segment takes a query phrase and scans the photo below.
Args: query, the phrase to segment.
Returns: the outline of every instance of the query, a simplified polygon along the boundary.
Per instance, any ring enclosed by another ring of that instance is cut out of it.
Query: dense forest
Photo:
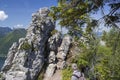
[[[69,34],[74,37],[74,42],[72,46],[74,47],[75,46],[79,47],[80,51],[73,59],[72,57],[71,63],[75,62],[76,63],[79,65],[80,70],[84,72],[87,79],[88,80],[120,80],[120,51],[120,26],[120,1],[118,0],[58,0],[58,6],[56,7],[51,7],[51,12],[52,13],[48,14],[54,18],[54,20],[58,21],[61,26],[61,28],[64,27],[67,29],[68,29],[68,34]],[[71,73],[72,71],[70,67],[67,67],[67,69],[63,70],[63,80],[67,80],[70,79]],[[102,23],[102,34],[103,35],[99,36],[96,34],[99,29],[99,26],[100,28]],[[107,8],[109,9],[107,14],[105,10]],[[94,17],[98,17],[98,18],[93,18],[91,17],[95,15],[98,15]],[[99,18],[99,14],[101,14],[100,18]],[[108,30],[105,29],[107,26]],[[83,40],[80,39],[83,38]],[[83,69],[84,67],[84,71]]]

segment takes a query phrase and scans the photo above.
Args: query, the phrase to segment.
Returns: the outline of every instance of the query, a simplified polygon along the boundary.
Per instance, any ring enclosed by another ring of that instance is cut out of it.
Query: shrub
[[[0,72],[0,80],[3,80],[2,74]]]
[[[62,80],[71,80],[72,72],[72,71],[71,67],[67,67],[67,68],[62,70]]]
[[[55,29],[51,32],[51,35],[53,35],[59,31]]]
[[[30,44],[28,42],[24,42],[21,46],[21,49],[24,50],[28,50],[32,48]]]

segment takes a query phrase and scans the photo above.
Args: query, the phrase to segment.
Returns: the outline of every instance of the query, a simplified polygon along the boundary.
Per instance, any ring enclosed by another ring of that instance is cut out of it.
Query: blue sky
[[[49,7],[50,8],[52,6],[56,6],[57,4],[57,0],[0,0],[0,26],[5,27],[12,27],[10,28],[17,27],[23,27],[27,28],[29,26],[31,19],[31,17],[32,13],[36,12],[39,8],[45,7]]]
[[[57,6],[57,0],[0,0],[0,28],[1,26],[4,27],[12,27],[10,28],[16,27],[14,28],[19,27],[28,28],[29,25],[31,21],[31,17],[32,13],[36,12],[36,11],[40,9],[38,8],[47,7],[51,8],[49,7],[53,6]],[[100,11],[99,12],[93,15],[92,17],[97,18],[97,19],[101,17],[101,15],[102,15]],[[108,6],[106,6],[104,11],[105,11],[106,14],[107,12],[108,14],[109,10]],[[57,29],[60,30],[59,24],[58,26],[57,24]],[[101,25],[102,27],[103,29],[103,25]]]

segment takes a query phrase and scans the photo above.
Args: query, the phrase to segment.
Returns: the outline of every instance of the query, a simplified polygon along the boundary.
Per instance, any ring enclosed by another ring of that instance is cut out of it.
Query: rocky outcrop
[[[44,80],[49,80],[47,79],[52,80],[54,80],[50,78],[55,75],[53,74],[56,72],[59,72],[55,70],[59,70],[65,68],[67,64],[66,63],[66,58],[69,51],[70,45],[72,40],[71,36],[67,35],[65,35],[62,39],[62,35],[60,33],[56,33],[56,34],[51,37],[50,37],[48,41],[50,42],[48,42],[49,44],[49,48],[50,52],[48,58],[49,65],[48,65],[45,75]]]
[[[72,39],[71,36],[67,35],[65,36],[64,37],[62,41],[61,45],[58,49],[57,58],[58,62],[57,63],[57,67],[58,69],[62,69],[65,68],[66,64],[66,57],[68,53]]]
[[[54,73],[57,72],[55,75],[59,74],[60,70],[66,67],[66,58],[69,51],[70,45],[72,40],[71,36],[67,35],[63,36],[60,32],[58,32],[53,35],[51,35],[51,31],[53,31],[55,27],[55,24],[53,20],[49,17],[48,16],[49,11],[47,8],[43,8],[36,12],[37,13],[32,14],[32,21],[29,28],[27,30],[27,34],[25,38],[20,38],[18,44],[16,41],[9,50],[7,57],[7,58],[2,69],[2,72],[4,80],[37,80],[37,78],[40,72],[43,68],[44,63],[46,63],[47,64],[44,79],[42,80],[56,80],[51,78],[53,77],[54,79]],[[61,80],[61,77],[60,78]]]
[[[52,77],[57,67],[56,62],[57,64],[57,57],[56,57],[58,50],[58,46],[59,48],[62,40],[62,37],[61,32],[60,34],[59,32],[55,34],[49,38],[48,43],[48,50],[49,48],[48,56],[48,61],[47,62],[48,64],[45,75],[44,80],[48,80],[51,76]]]
[[[49,10],[47,8],[43,8],[41,9],[32,15],[32,21],[29,28],[28,28],[26,37],[24,38],[19,39],[19,41],[18,43],[14,43],[12,47],[9,50],[7,58],[4,65],[2,69],[3,76],[5,79],[6,80],[36,80],[36,79],[38,75],[41,70],[44,63],[44,54],[46,53],[45,48],[47,46],[45,46],[51,34],[50,34],[53,29],[54,31],[55,26],[54,21],[49,17],[48,16]]]

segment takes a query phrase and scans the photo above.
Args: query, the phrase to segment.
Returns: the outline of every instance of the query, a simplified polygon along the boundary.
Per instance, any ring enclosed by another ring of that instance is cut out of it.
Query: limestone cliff
[[[37,80],[38,76],[39,75],[41,70],[43,67],[44,63],[48,63],[46,64],[48,65],[45,73],[44,80],[47,80],[52,77],[57,69],[63,69],[66,65],[66,57],[70,46],[72,38],[68,35],[62,37],[61,33],[56,33],[53,35],[51,35],[51,30],[52,32],[55,28],[55,23],[48,15],[49,11],[48,8],[41,8],[40,10],[33,14],[32,15],[32,21],[30,25],[27,30],[27,34],[25,38],[20,38],[18,42],[13,43],[13,44],[9,50],[7,57],[3,66],[2,69],[3,80]]]

